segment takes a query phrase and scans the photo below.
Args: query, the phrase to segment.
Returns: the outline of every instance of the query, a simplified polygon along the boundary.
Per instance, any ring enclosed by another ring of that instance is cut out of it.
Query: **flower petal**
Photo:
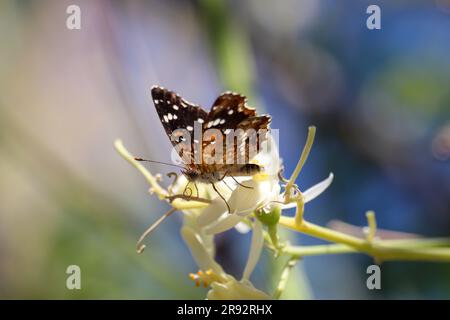
[[[280,170],[281,164],[281,160],[279,156],[278,147],[276,142],[277,138],[272,135],[276,132],[272,131],[269,135],[267,140],[261,144],[261,150],[252,161],[264,167],[264,172],[271,176],[278,178],[278,174]]]
[[[211,284],[211,290],[208,292],[207,297],[208,300],[268,300],[272,299],[269,295],[262,291],[257,289],[248,281],[244,280],[238,281],[235,279],[230,277],[231,279],[224,283],[215,282]]]
[[[201,227],[208,225],[219,220],[220,216],[227,212],[227,207],[224,201],[219,197],[215,197],[212,201],[202,212],[197,219],[197,224]]]
[[[224,218],[218,221],[217,223],[213,224],[205,229],[205,234],[210,235],[219,233],[224,232],[236,226],[239,222],[245,218],[244,216],[240,216],[235,214],[226,214],[228,215]]]
[[[326,190],[331,184],[334,176],[333,173],[330,173],[329,177],[303,192],[304,202],[305,203],[312,201],[314,199]],[[282,209],[284,210],[296,207],[297,203],[295,202],[294,202],[282,205]],[[280,201],[282,201],[285,199],[281,196]]]
[[[255,220],[253,230],[250,250],[249,255],[243,274],[243,279],[249,279],[251,274],[256,266],[261,254],[263,246],[264,241],[263,234],[263,229],[262,224],[259,220]]]
[[[254,178],[249,180],[245,181],[234,190],[231,195],[228,201],[229,207],[230,205],[231,212],[240,215],[246,215],[252,212],[262,203],[266,200],[271,193],[272,188],[272,184],[270,180],[260,181],[256,181]]]
[[[248,224],[242,221],[235,225],[235,229],[240,233],[244,234],[248,233],[251,229],[248,225]]]
[[[185,242],[188,246],[190,250],[193,257],[200,269],[205,270],[212,269],[215,273],[220,274],[224,274],[222,267],[217,263],[208,251],[205,246],[201,238],[195,231],[192,227],[187,226],[183,226],[181,230],[181,234]]]
[[[314,199],[326,190],[331,184],[334,176],[333,173],[329,173],[331,174],[326,179],[303,192],[304,200],[305,204],[306,203]]]

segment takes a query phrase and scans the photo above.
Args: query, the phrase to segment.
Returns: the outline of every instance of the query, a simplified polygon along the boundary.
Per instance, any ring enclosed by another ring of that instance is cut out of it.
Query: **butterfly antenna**
[[[182,169],[186,169],[185,168],[179,165],[177,165],[169,163],[159,161],[144,159],[139,157],[135,157],[134,160],[142,162],[147,162],[161,164],[171,166],[177,167]]]
[[[138,253],[142,253],[144,250],[146,246],[142,243],[145,238],[152,232],[168,217],[174,212],[177,210],[173,208],[172,208],[161,216],[158,220],[151,225],[141,236],[138,241],[136,245],[136,249]]]

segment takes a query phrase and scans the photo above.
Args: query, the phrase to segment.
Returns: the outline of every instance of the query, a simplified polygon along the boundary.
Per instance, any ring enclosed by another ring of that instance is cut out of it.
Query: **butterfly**
[[[206,130],[213,129],[220,130],[224,137],[221,141],[225,141],[227,135],[232,133],[239,129],[243,136],[239,139],[234,139],[232,148],[223,143],[223,161],[215,162],[210,160],[215,155],[207,152],[209,146],[216,141],[212,140],[188,139],[189,147],[183,149],[183,154],[178,153],[184,162],[184,168],[182,172],[189,180],[213,184],[221,180],[226,176],[250,176],[263,170],[259,165],[251,163],[250,143],[256,144],[256,154],[259,150],[261,145],[267,138],[271,119],[271,115],[257,115],[255,109],[248,107],[246,97],[236,93],[230,92],[222,93],[215,101],[209,113],[200,106],[187,101],[175,93],[159,86],[153,86],[151,90],[152,97],[157,113],[166,133],[174,146],[179,145],[181,136],[177,133],[180,129],[185,129],[184,132],[193,133],[193,129],[196,124],[201,126],[201,137]],[[256,139],[252,141],[245,135],[249,129],[253,129],[252,133],[257,132]],[[243,153],[242,162],[236,161]],[[201,156],[196,155],[195,152],[201,152]],[[226,157],[234,161],[227,161]]]

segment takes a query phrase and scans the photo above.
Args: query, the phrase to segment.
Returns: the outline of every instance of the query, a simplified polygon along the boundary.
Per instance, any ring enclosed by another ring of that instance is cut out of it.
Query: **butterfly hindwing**
[[[246,97],[236,93],[230,92],[225,92],[218,97],[214,103],[211,110],[208,115],[206,121],[206,128],[211,128],[220,129],[223,134],[223,151],[224,159],[223,164],[228,159],[233,159],[233,163],[238,163],[238,154],[243,155],[243,162],[247,163],[251,160],[249,157],[249,142],[248,137],[244,134],[250,129],[254,129],[256,132],[260,129],[268,129],[271,119],[270,115],[265,115],[257,116],[255,109],[248,106]],[[226,135],[241,128],[244,135],[234,141],[234,148],[227,148],[225,143]],[[267,137],[258,135],[257,140],[253,142],[258,147],[262,142],[261,138],[266,139]],[[208,142],[203,142],[205,148]],[[211,155],[205,154],[204,158]]]
[[[235,93],[225,92],[218,97],[214,103],[206,119],[206,128],[228,129],[233,129],[237,127],[239,123],[245,119],[256,115],[256,109],[246,106],[246,98],[243,96]]]

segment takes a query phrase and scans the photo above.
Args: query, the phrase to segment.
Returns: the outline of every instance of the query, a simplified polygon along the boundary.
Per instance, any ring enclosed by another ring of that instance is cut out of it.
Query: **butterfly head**
[[[201,172],[197,170],[195,170],[188,168],[190,169],[185,169],[181,171],[183,175],[185,175],[188,180],[190,181],[194,181],[198,180],[201,175]]]

